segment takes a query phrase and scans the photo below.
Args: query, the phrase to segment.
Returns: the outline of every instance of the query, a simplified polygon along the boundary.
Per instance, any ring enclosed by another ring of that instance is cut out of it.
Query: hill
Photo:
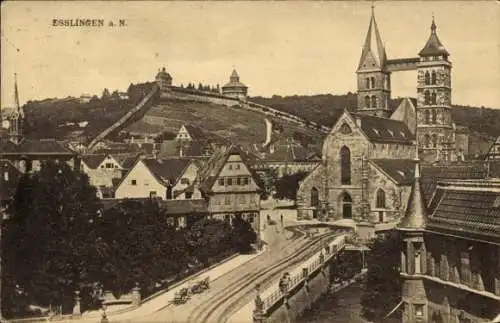
[[[345,95],[335,95],[327,94],[308,96],[288,96],[284,97],[275,95],[270,98],[256,97],[250,99],[254,102],[272,107],[279,110],[297,115],[299,117],[330,127],[335,123],[345,108],[352,111],[355,109],[357,100],[356,93],[349,92]],[[452,111],[452,115],[454,120],[457,125],[466,126],[472,131],[484,136],[495,138],[500,136],[500,109],[454,105]],[[398,106],[402,99],[396,97],[389,102],[390,107],[394,109]]]

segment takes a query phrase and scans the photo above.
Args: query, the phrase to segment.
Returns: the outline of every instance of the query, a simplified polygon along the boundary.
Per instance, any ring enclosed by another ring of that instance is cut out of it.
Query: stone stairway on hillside
[[[102,132],[92,140],[88,147],[88,150],[91,151],[94,146],[99,142],[106,138],[110,134],[123,125],[128,121],[135,115],[145,109],[149,109],[150,108],[149,104],[150,102],[158,91],[160,89],[156,84],[151,90],[134,108],[129,111],[111,126]]]

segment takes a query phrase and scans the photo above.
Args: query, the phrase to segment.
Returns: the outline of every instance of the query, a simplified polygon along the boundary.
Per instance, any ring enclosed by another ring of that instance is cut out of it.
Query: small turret
[[[234,97],[242,99],[245,99],[247,95],[248,87],[244,84],[240,82],[240,78],[236,70],[233,68],[232,74],[231,74],[229,83],[228,83],[222,87],[222,94],[228,96]]]
[[[11,118],[10,126],[9,131],[9,138],[13,143],[18,144],[22,141],[23,137],[23,125],[25,116],[24,111],[19,101],[19,95],[17,81],[17,74],[14,74],[15,80],[14,89],[15,103],[14,112]]]
[[[442,44],[437,35],[436,31],[437,27],[433,16],[431,26],[431,33],[429,38],[423,49],[419,52],[419,56],[423,57],[426,56],[442,56],[446,60],[449,55],[449,53]]]

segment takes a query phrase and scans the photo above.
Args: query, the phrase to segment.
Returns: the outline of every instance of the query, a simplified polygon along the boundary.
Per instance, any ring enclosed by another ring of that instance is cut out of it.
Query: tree
[[[114,90],[116,91],[113,91],[111,95],[111,99],[116,100],[120,100],[120,96],[118,90]]]
[[[199,221],[198,221],[191,227],[186,236],[189,254],[199,260],[205,266],[209,265],[218,257],[222,254],[226,254],[232,250],[234,246],[232,242],[232,231],[231,226],[227,222],[215,219],[209,219],[205,218]]]
[[[257,234],[252,228],[249,222],[244,220],[240,216],[236,216],[233,221],[233,244],[238,252],[247,253],[253,250],[251,245],[256,242],[257,238]]]
[[[386,236],[379,236],[370,243],[370,252],[367,257],[368,269],[366,283],[361,301],[363,316],[371,321],[382,322],[384,317],[399,303],[401,296],[401,281],[399,272],[401,240],[397,232],[392,232]]]
[[[301,181],[309,174],[306,172],[299,172],[297,173],[283,176],[276,181],[276,192],[274,195],[275,198],[282,199],[284,198],[292,200],[296,200],[296,196],[299,186],[300,181]]]
[[[185,242],[182,231],[177,231],[173,225],[169,223],[164,209],[161,208],[157,200],[127,200],[109,209],[105,210],[99,222],[100,226],[100,237],[103,241],[105,248],[101,264],[101,277],[104,288],[112,291],[117,295],[127,293],[137,284],[145,291],[153,289],[155,285],[169,276],[186,269],[188,260]]]
[[[5,223],[4,257],[5,273],[12,280],[12,284],[5,286],[10,290],[2,290],[4,298],[10,299],[21,290],[29,302],[43,306],[62,305],[64,310],[71,309],[74,297],[74,291],[79,289],[80,285],[87,283],[94,277],[98,255],[95,242],[97,238],[95,225],[100,205],[95,188],[90,185],[86,175],[78,171],[73,171],[67,164],[50,161],[43,164],[40,172],[24,175],[20,180],[9,219]]]

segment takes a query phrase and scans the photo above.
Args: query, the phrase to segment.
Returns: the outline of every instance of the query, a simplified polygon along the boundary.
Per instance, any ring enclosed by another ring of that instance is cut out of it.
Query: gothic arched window
[[[425,91],[424,94],[424,103],[425,105],[429,105],[430,103],[430,95],[429,91]]]
[[[372,77],[370,78],[371,82],[371,88],[375,88],[375,77]]]
[[[437,101],[437,97],[435,92],[434,91],[431,95],[431,104],[435,105]]]
[[[365,78],[365,88],[369,89],[370,87],[370,78]]]
[[[424,139],[424,147],[430,147],[430,136],[427,134],[426,134],[423,139]]]
[[[432,71],[431,83],[432,85],[436,85],[436,80],[437,76],[435,71]]]
[[[435,124],[437,123],[437,112],[434,110],[432,110],[432,123]]]
[[[311,206],[315,207],[319,206],[319,193],[317,188],[313,187],[311,190]]]
[[[340,151],[341,175],[341,184],[343,185],[347,185],[351,184],[351,162],[350,151],[348,147],[344,146],[343,146]]]
[[[430,123],[431,118],[430,117],[430,112],[429,110],[425,110],[424,113],[425,123],[428,123],[426,124]]]
[[[435,148],[437,147],[437,136],[438,135],[434,134],[432,136],[432,147]]]
[[[426,71],[425,74],[425,85],[430,85],[430,75],[428,71]]]
[[[377,106],[377,100],[376,96],[372,96],[371,99],[372,108],[376,108]]]
[[[365,104],[366,108],[370,108],[370,98],[369,96],[365,96]]]
[[[377,190],[376,199],[376,207],[379,208],[386,208],[386,199],[385,192],[383,189],[379,189]]]

